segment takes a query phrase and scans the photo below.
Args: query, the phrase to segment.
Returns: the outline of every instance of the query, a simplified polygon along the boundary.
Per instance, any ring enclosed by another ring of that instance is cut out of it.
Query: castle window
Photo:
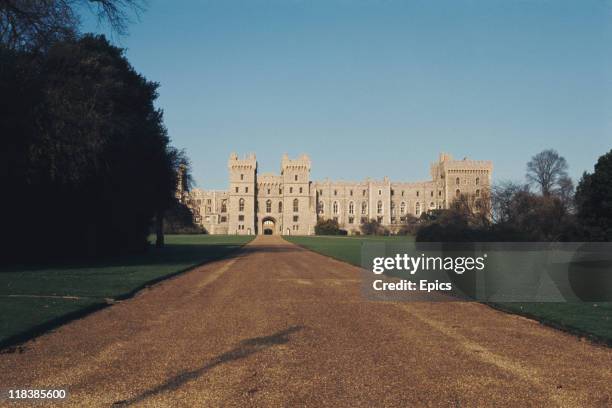
[[[348,219],[348,223],[351,224],[355,223],[354,222],[354,217],[349,217]]]
[[[212,200],[211,199],[207,199],[207,203],[209,206],[212,202]]]
[[[220,222],[223,223],[227,221],[227,217],[225,216],[221,216],[220,218]]]
[[[298,181],[298,175],[295,175],[294,178],[295,181]]]
[[[211,207],[206,207],[206,212],[209,213],[211,212]]]
[[[323,190],[319,190],[319,195],[323,196],[321,195],[323,195]]]
[[[394,191],[395,190],[391,189],[390,193],[393,197],[394,193]]]
[[[302,193],[303,192],[303,188],[301,186],[299,189],[299,193]]]
[[[240,177],[241,180],[244,180],[244,174],[241,174]]]
[[[361,221],[360,219],[361,224],[364,224],[368,222],[368,221],[367,217],[361,217]]]
[[[377,206],[377,212],[378,214],[382,214],[383,212],[383,203],[382,201],[378,201]]]
[[[239,211],[244,211],[245,201],[242,197],[239,201]]]
[[[434,192],[432,190],[430,193],[431,198],[432,197],[434,196]]]
[[[475,192],[476,197],[480,197],[480,191],[478,188]]]
[[[235,192],[238,193],[239,191],[239,187],[235,187]]]
[[[279,195],[282,195],[282,190],[283,189],[279,188]]]
[[[395,203],[393,202],[391,202],[391,215],[394,216],[395,214]]]
[[[364,216],[367,212],[367,204],[364,200],[364,202],[362,202],[361,211],[361,212]]]
[[[293,210],[294,212],[298,212],[299,210],[299,202],[297,198],[293,200]]]
[[[435,203],[433,202],[431,202],[430,205],[431,208],[435,208]]]
[[[244,221],[244,215],[239,215],[238,218],[239,221]]]
[[[221,212],[223,213],[227,212],[227,204],[226,200],[223,200],[221,206]]]
[[[478,185],[479,185],[480,179],[477,177],[475,180],[475,184]]]
[[[362,190],[362,196],[366,196],[366,190]]]
[[[420,194],[419,191],[416,191],[416,195],[418,198]]]
[[[404,202],[403,201],[400,205],[400,212],[402,215],[405,214],[406,207],[406,203]]]
[[[323,201],[319,201],[319,207],[318,211],[320,214],[324,213],[324,203]]]
[[[457,198],[460,197],[461,193],[459,189],[457,189],[456,192],[456,196]]]
[[[456,185],[460,185],[460,179],[458,176],[456,179]]]
[[[350,190],[350,196],[353,196],[353,190]]]
[[[405,192],[404,191],[403,189],[401,192],[401,196],[403,197]]]
[[[278,206],[278,212],[281,213],[282,213],[282,201],[279,201]]]
[[[334,196],[337,196],[337,190],[334,190]]]
[[[380,188],[378,191],[378,195],[382,195],[382,191]]]
[[[271,190],[269,189],[267,189],[267,194],[270,194],[271,192]]]
[[[415,206],[415,215],[418,216],[421,214],[420,203],[417,202]]]
[[[245,193],[248,193],[248,187],[245,187]]]
[[[378,216],[377,218],[377,222],[380,224],[382,224],[383,220],[383,217],[382,216]]]
[[[267,200],[266,203],[266,213],[271,213],[272,209],[272,202],[271,200]]]
[[[291,187],[290,186],[289,191],[290,194],[293,193],[293,187]]]
[[[294,215],[293,218],[293,222],[298,222],[299,217],[296,215]]]
[[[351,201],[349,204],[349,214],[354,214],[354,202]]]
[[[442,192],[440,189],[438,192],[438,193],[439,198],[442,194]]]
[[[333,212],[334,214],[338,214],[339,210],[338,202],[336,201],[334,201],[333,204]]]

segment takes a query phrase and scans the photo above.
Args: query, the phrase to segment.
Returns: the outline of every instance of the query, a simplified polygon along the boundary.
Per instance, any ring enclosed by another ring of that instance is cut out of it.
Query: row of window
[[[480,178],[476,178],[475,181],[475,185],[480,185]],[[456,180],[456,185],[460,185],[461,181],[459,177],[457,177]],[[362,196],[366,197],[367,191],[367,190],[362,190]],[[392,196],[395,195],[395,190],[391,188],[390,192]],[[338,190],[334,190],[332,195],[337,196],[338,194]],[[378,196],[382,195],[382,189],[378,189]],[[319,191],[319,195],[323,196],[323,191],[321,188]],[[349,195],[353,197],[353,190],[349,190]],[[442,191],[438,189],[438,196],[442,196]],[[418,197],[420,196],[420,192],[417,189],[416,194],[417,198]],[[401,196],[405,196],[405,192],[403,189],[401,192]],[[430,191],[430,195],[433,197],[434,193],[433,191]]]
[[[366,197],[367,193],[367,190],[362,190],[362,196]],[[338,194],[338,190],[334,190],[332,195],[337,196]],[[395,194],[395,190],[391,189],[390,192],[393,197]],[[378,189],[378,195],[381,196],[382,194],[382,189]],[[420,191],[416,191],[415,194],[418,198],[420,195]],[[353,190],[349,190],[349,196],[353,196]],[[401,190],[401,195],[402,197],[405,195],[405,191]],[[442,196],[442,192],[440,189],[438,192],[438,196]],[[319,195],[322,196],[323,194],[323,190],[319,190]],[[430,191],[430,194],[433,198],[434,194],[434,191]]]
[[[240,174],[240,180],[243,181],[244,179],[244,174]],[[298,175],[294,175],[294,181],[298,181]]]
[[[339,214],[340,212],[339,203],[335,200],[332,205],[332,214]],[[377,214],[384,214],[384,205],[382,201],[378,201],[376,210]],[[349,215],[355,214],[355,206],[353,201],[349,202],[348,211]],[[322,215],[325,211],[325,205],[323,201],[320,201],[318,207],[318,213]],[[366,202],[362,202],[361,207],[361,214],[363,215],[367,214],[368,207]],[[406,214],[406,209],[407,207],[405,202],[400,203],[400,214],[402,215]],[[417,216],[421,214],[421,204],[416,202],[415,207],[415,213]],[[395,203],[391,202],[391,214],[395,216]],[[430,202],[430,208],[435,208],[436,204],[434,202]],[[479,197],[480,193],[478,189],[476,195]],[[456,193],[459,197],[460,192]],[[441,208],[441,204],[439,204],[439,208]]]
[[[247,193],[249,192],[249,187],[247,186],[244,187],[244,192]],[[293,187],[289,187],[289,193],[292,194],[293,194],[294,190]],[[235,193],[239,193],[240,188],[237,186],[235,188]],[[303,187],[298,187],[300,188],[298,190],[301,195],[303,192]],[[271,189],[267,189],[267,194],[270,195],[271,193]],[[282,195],[282,188],[279,188],[279,195]]]
[[[240,198],[239,201],[239,206],[238,210],[243,213],[245,206],[245,202],[244,198]],[[299,212],[299,201],[297,198],[293,200],[293,212]],[[266,213],[271,213],[272,211],[272,201],[267,199],[266,204]],[[278,212],[282,212],[283,207],[282,206],[282,201],[279,201],[278,206]]]

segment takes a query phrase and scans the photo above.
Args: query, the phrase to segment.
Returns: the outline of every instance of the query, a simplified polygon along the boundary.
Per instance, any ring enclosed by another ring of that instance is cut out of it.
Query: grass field
[[[23,340],[80,315],[102,307],[110,301],[128,297],[148,284],[168,277],[202,263],[223,257],[247,243],[252,237],[241,236],[195,235],[167,235],[166,240],[166,247],[159,249],[152,247],[148,253],[139,255],[112,258],[92,263],[66,263],[59,265],[26,265],[0,269],[0,347]]]
[[[519,314],[536,319],[546,324],[574,333],[587,336],[612,346],[612,303],[608,302],[596,303],[586,303],[576,302],[574,303],[497,303],[490,306],[506,311]],[[411,237],[348,237],[306,236],[285,236],[287,240],[319,253],[359,266],[361,265],[361,244],[375,242],[398,243],[415,242]]]

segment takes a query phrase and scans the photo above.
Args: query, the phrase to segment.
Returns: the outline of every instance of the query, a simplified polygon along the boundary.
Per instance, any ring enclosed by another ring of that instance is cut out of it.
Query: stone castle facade
[[[194,213],[194,221],[211,234],[237,234],[242,235],[261,234],[312,235],[318,219],[336,219],[342,228],[350,234],[359,233],[361,224],[373,218],[392,231],[397,230],[406,220],[409,215],[419,217],[423,212],[447,208],[454,199],[463,195],[469,196],[478,201],[490,187],[493,167],[491,161],[455,160],[449,155],[443,154],[430,167],[431,180],[419,182],[392,182],[388,178],[353,182],[343,181],[310,181],[311,160],[305,154],[293,160],[286,155],[282,157],[280,174],[258,174],[257,160],[253,153],[241,158],[233,152],[228,160],[229,180],[229,190],[217,191],[196,189],[180,195]]]

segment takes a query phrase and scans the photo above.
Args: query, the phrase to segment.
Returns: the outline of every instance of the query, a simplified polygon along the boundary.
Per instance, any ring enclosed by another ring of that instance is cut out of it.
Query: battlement
[[[281,173],[283,169],[290,168],[299,169],[297,168],[304,169],[310,171],[311,167],[311,161],[308,155],[304,154],[300,155],[297,159],[290,159],[288,155],[285,153],[282,158],[281,163]]]
[[[228,160],[228,169],[251,168],[256,168],[257,164],[256,155],[253,153],[245,154],[242,159],[234,152],[232,152]]]

